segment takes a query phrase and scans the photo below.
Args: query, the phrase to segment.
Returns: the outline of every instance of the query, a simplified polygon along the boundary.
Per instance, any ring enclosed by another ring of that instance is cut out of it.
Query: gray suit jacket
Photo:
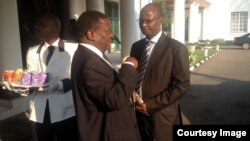
[[[144,102],[146,103],[148,112],[153,123],[152,136],[158,141],[166,141],[171,140],[172,136],[172,125],[181,123],[180,115],[179,102],[180,98],[185,94],[188,89],[190,85],[190,75],[189,66],[188,51],[186,47],[181,43],[175,40],[168,37],[163,33],[158,41],[155,46],[150,57],[144,77],[142,84],[142,93]],[[132,45],[131,56],[133,56],[139,60],[144,49],[145,43],[145,38]]]
[[[78,121],[79,136],[81,141],[140,141],[140,138],[135,116],[134,107],[130,100],[130,97],[136,85],[138,78],[138,73],[131,65],[127,64],[123,64],[118,74],[111,66],[95,53],[79,44],[78,50],[75,53],[72,64],[73,97],[74,97],[76,108],[76,113]]]

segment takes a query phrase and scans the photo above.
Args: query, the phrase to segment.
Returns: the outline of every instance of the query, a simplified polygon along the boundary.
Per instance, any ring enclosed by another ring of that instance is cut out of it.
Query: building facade
[[[63,32],[66,33],[69,19],[77,19],[82,12],[86,10],[96,10],[104,13],[110,17],[113,32],[120,40],[122,44],[116,44],[121,52],[121,60],[129,54],[132,43],[142,38],[143,36],[140,31],[137,20],[139,17],[139,13],[141,8],[148,3],[157,0],[0,0],[0,71],[25,67],[25,53],[27,45],[23,33],[26,31],[33,31],[28,26],[23,19],[32,17],[42,12],[50,10],[59,16],[61,19],[63,27]],[[183,43],[189,42],[190,43],[198,42],[200,40],[211,40],[216,39],[233,40],[234,37],[250,32],[250,18],[249,14],[250,10],[250,0],[169,0],[165,0],[168,9],[171,14],[171,19],[169,20],[171,25],[170,31],[166,31],[174,38]],[[21,7],[27,3],[31,4],[30,7]],[[27,10],[33,10],[33,13]],[[32,15],[27,15],[28,12]]]

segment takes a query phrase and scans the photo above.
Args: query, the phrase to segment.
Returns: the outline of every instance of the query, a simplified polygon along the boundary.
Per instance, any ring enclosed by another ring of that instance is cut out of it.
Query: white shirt
[[[149,55],[150,56],[151,56],[153,48],[155,47],[155,45],[158,41],[162,33],[162,31],[161,31],[150,40],[153,44],[150,50]]]
[[[113,68],[112,64],[107,60],[104,58],[103,54],[99,49],[92,45],[84,43],[80,43],[81,45],[87,48],[96,54],[101,58],[108,64]]]

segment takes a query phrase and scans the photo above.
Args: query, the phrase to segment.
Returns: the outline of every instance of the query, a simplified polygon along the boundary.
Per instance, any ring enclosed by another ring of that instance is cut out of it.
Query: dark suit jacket
[[[136,124],[136,118],[134,110],[134,106],[131,104],[130,97],[136,85],[139,76],[138,73],[131,65],[127,64],[122,65],[119,74],[109,65],[97,55],[93,52],[86,48],[81,45],[79,45],[74,55],[72,63],[71,76],[73,83],[73,96],[75,101],[77,120],[78,118],[78,126],[80,138],[81,141],[140,141],[140,137],[138,128]]]
[[[168,141],[172,139],[172,124],[181,124],[179,104],[179,99],[185,94],[188,89],[190,85],[190,75],[189,66],[188,51],[186,47],[181,43],[175,40],[168,37],[163,33],[158,41],[155,46],[150,57],[144,77],[143,81],[142,86],[143,99],[147,106],[147,109],[153,123],[153,134],[154,138],[158,141]],[[140,60],[141,55],[145,47],[145,38],[132,45],[131,55]]]

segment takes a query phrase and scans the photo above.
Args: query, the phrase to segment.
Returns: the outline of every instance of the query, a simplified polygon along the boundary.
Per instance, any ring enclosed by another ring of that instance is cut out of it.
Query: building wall
[[[248,11],[248,32],[250,32],[250,1],[248,0],[206,0],[211,3],[210,4],[209,8],[207,9],[204,26],[204,39],[210,39],[210,40],[218,38],[222,38],[226,40],[233,40],[234,36],[239,36],[246,33],[231,33],[231,27],[230,29],[231,21],[231,12]]]
[[[17,5],[16,0],[1,0],[0,3],[0,57],[0,71],[3,71],[5,69],[13,69],[23,66],[22,62],[22,58],[20,38],[18,18],[17,9]],[[250,0],[207,0],[211,4],[205,11],[203,16],[204,20],[203,26],[202,35],[200,33],[197,38],[206,40],[207,39],[211,40],[215,39],[220,38],[227,40],[233,40],[234,37],[241,35],[245,33],[231,33],[230,29],[231,19],[231,12],[244,11],[248,11],[248,17],[250,17]],[[121,39],[123,43],[121,48],[125,47],[123,46],[131,46],[131,43],[138,39],[142,37],[138,27],[138,23],[134,22],[133,27],[128,27],[135,30],[133,30],[133,35],[136,35],[136,38],[129,40],[125,33],[121,38],[121,36],[124,32],[121,31],[120,39]],[[124,22],[119,24],[121,28],[129,29],[125,27],[126,25],[126,21],[135,21],[138,17],[139,12],[141,7],[147,3],[152,1],[150,0],[133,1],[139,3],[140,8],[135,9],[136,5],[133,7],[128,7],[136,12],[132,14],[136,17],[134,18],[127,16],[123,19]],[[70,2],[74,3],[70,10],[74,9],[74,5],[81,5],[83,8],[85,0],[75,0]],[[126,10],[122,13],[123,18],[127,11],[131,15],[131,10]],[[248,32],[250,32],[250,21],[248,21]],[[125,51],[124,56],[128,54],[129,47]],[[120,10],[126,5],[122,4],[124,5],[119,5]],[[82,13],[78,11],[85,11],[81,8],[76,12]],[[75,16],[74,12],[71,16]],[[196,20],[200,22],[200,18]],[[113,0],[117,2],[119,0]],[[121,3],[125,1],[119,1]],[[122,22],[121,18],[119,22]],[[123,23],[123,27],[121,26]]]
[[[8,69],[13,69],[18,68],[16,67],[22,68],[22,58],[21,47],[20,38],[19,25],[18,18],[17,5],[16,0],[1,0],[0,3],[0,74],[3,70]]]

